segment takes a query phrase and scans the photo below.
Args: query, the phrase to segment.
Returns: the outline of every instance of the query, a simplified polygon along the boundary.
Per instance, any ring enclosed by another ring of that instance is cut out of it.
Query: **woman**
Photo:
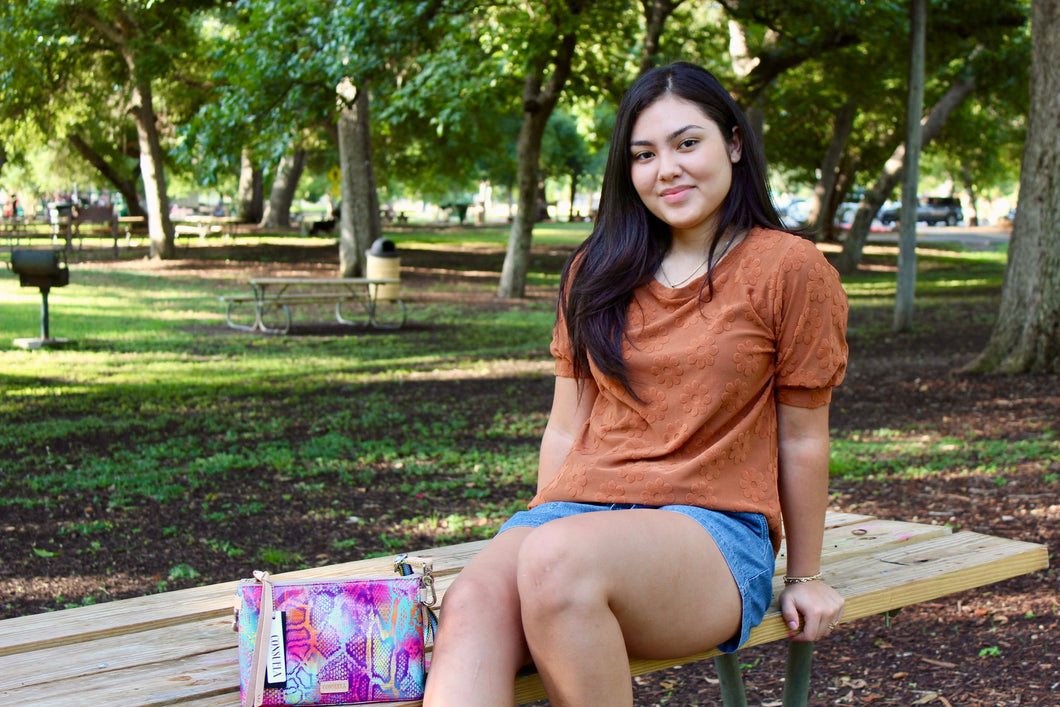
[[[814,641],[828,634],[841,617],[843,601],[819,576],[828,471],[828,400],[845,373],[847,303],[835,272],[810,242],[783,231],[766,186],[764,159],[748,123],[724,88],[704,69],[684,63],[652,70],[636,81],[619,107],[595,229],[564,270],[553,347],[557,376],[552,409],[542,442],[537,494],[461,573],[447,594],[425,698],[426,707],[513,704],[513,676],[525,662],[534,661],[553,705],[633,705],[628,658],[672,658],[718,647],[731,653],[741,645],[771,603],[773,564],[783,530],[787,538],[788,572],[780,604],[794,640]]]

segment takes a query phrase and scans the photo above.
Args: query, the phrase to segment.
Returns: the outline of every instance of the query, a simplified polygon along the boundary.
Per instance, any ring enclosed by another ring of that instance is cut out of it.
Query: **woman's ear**
[[[742,138],[739,127],[737,126],[732,129],[732,137],[728,144],[730,157],[731,162],[735,164],[739,162],[742,155]]]

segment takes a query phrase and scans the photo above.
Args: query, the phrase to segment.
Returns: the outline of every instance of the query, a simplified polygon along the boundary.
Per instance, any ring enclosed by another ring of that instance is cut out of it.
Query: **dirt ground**
[[[890,620],[877,617],[842,625],[832,637],[818,644],[811,687],[811,705],[1060,706],[1060,598],[1056,568],[906,609]],[[928,428],[949,436],[1015,440],[1056,428],[1060,403],[1060,376],[969,376],[953,372],[983,346],[989,333],[981,324],[997,303],[954,303],[951,312],[919,314],[932,324],[911,336],[873,339],[860,336],[858,314],[851,318],[851,361],[847,380],[834,396],[831,425],[838,430]],[[104,600],[157,591],[168,569],[183,561],[203,571],[197,581],[226,581],[243,574],[245,561],[166,541],[165,528],[203,525],[203,535],[218,536],[218,529],[176,505],[131,508],[120,522],[138,525],[151,550],[106,546],[106,535],[94,552],[67,552],[44,558],[26,552],[26,547],[45,546],[65,520],[102,518],[103,510],[61,503],[49,509],[15,511],[0,521],[5,536],[0,545],[0,618],[84,603],[86,596]],[[1008,469],[1004,482],[957,472],[926,478],[833,483],[833,509],[938,524],[1048,544],[1053,567],[1060,538],[1059,460]],[[636,679],[636,705],[721,705],[714,667],[709,661]],[[750,705],[780,706],[786,650],[779,642],[741,653]],[[475,277],[425,257],[407,261],[409,287],[416,288],[431,280]],[[377,527],[357,525],[358,553],[381,549]],[[220,275],[217,262],[181,261],[164,266],[176,273],[206,271]],[[423,381],[416,394],[453,395],[451,380]],[[526,383],[525,395],[547,401],[551,382]],[[482,258],[481,273],[494,272],[493,254],[465,254],[460,267],[466,271],[468,258]],[[315,527],[323,539],[350,535],[349,526]],[[298,272],[300,267],[276,262],[260,267],[267,272]],[[305,551],[322,562],[349,559],[318,554],[309,546]],[[121,267],[158,267],[141,261]],[[543,258],[563,258],[563,253],[540,253]],[[460,512],[459,498],[453,498],[451,512]],[[466,294],[487,306],[489,298]],[[365,504],[384,502],[366,495]],[[398,382],[392,395],[403,395]],[[230,335],[219,327],[216,336]]]

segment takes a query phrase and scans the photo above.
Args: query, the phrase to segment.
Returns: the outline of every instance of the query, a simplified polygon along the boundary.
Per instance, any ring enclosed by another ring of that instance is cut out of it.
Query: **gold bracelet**
[[[796,577],[794,576],[785,576],[783,581],[785,585],[789,585],[810,582],[824,579],[823,578],[823,574],[819,572],[811,576]]]

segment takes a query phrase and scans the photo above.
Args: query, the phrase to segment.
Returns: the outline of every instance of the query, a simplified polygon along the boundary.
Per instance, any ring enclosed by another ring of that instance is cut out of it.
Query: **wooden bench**
[[[78,239],[79,246],[83,246],[84,237],[93,237],[112,240],[113,246],[113,253],[117,257],[119,242],[119,222],[112,206],[108,205],[92,205],[78,208],[72,222],[72,237]]]
[[[54,245],[62,244],[65,250],[72,251],[74,234],[68,223],[58,227],[47,222],[19,217],[0,220],[0,241],[4,242],[10,249],[26,244],[30,245],[35,241],[46,240]]]
[[[176,704],[188,707],[238,707],[237,635],[232,629],[236,577],[232,582],[0,621],[0,704],[41,706],[78,704],[135,707]],[[844,622],[887,613],[908,606],[1046,568],[1048,563],[1046,546],[969,532],[951,533],[947,527],[878,519],[861,515],[829,513],[823,547],[823,570],[831,584],[846,598]],[[437,589],[444,612],[444,592],[458,572],[484,546],[484,541],[416,551],[415,555],[433,557]],[[784,705],[805,705],[812,644],[790,643],[789,666]],[[392,556],[276,575],[287,577],[385,576],[392,571]],[[731,655],[717,661],[727,707],[744,704],[737,658]],[[775,601],[762,623],[752,631],[746,647],[785,639],[788,632]],[[675,660],[631,660],[631,674],[639,675],[716,656],[716,650]],[[530,670],[516,678],[517,703],[523,704],[545,697],[539,677]],[[784,567],[782,551],[774,584],[779,593]],[[420,702],[394,703],[412,707]]]
[[[355,325],[359,323],[343,315],[343,306],[352,302],[362,306],[369,326],[382,329],[396,329],[405,325],[407,318],[407,307],[394,290],[400,283],[400,278],[341,278],[263,277],[249,280],[253,293],[220,297],[225,306],[226,323],[229,327],[247,331],[287,334],[292,324],[291,306],[321,304],[334,305],[335,318],[340,324]],[[233,315],[243,304],[252,306],[254,313],[253,324],[246,324],[235,321]],[[277,310],[283,313],[280,325],[270,326],[268,321],[270,313]]]

